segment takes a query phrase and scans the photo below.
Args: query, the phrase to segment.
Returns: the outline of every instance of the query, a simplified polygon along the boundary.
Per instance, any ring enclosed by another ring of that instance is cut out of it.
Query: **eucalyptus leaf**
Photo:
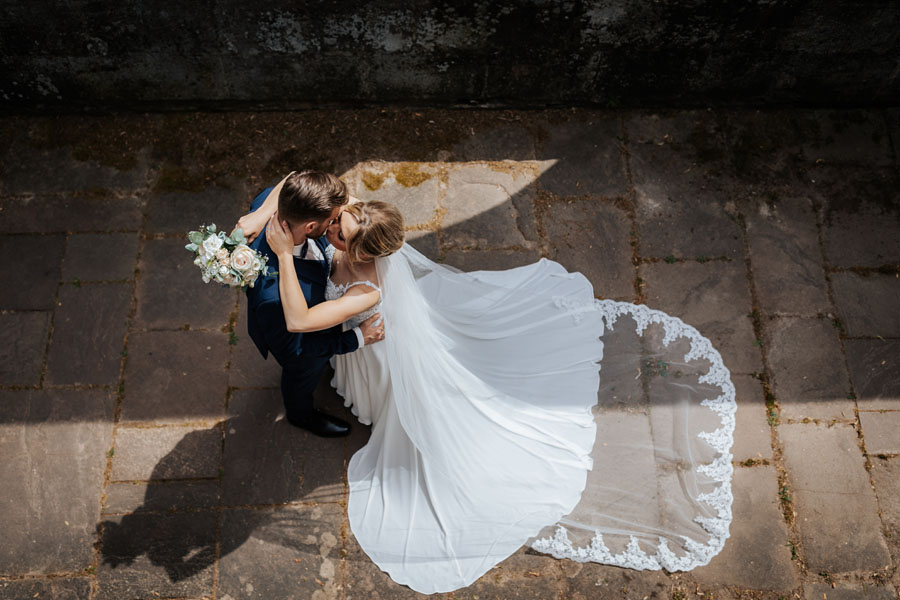
[[[194,243],[190,243],[185,246],[185,247],[188,251],[195,252],[197,251],[199,247],[198,244]]]
[[[232,238],[238,243],[243,243],[247,240],[243,233],[242,228],[238,227],[232,234]]]
[[[192,231],[188,235],[190,242],[198,245],[203,243],[203,234],[198,231]]]
[[[210,233],[215,233],[216,231],[216,225],[213,223],[208,226],[207,229]]]

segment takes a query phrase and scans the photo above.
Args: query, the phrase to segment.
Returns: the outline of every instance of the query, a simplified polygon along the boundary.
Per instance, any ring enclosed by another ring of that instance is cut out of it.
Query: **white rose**
[[[244,244],[241,244],[236,247],[231,256],[231,266],[237,271],[244,273],[253,267],[255,257],[255,253],[251,248]]]
[[[227,248],[220,248],[216,253],[216,257],[220,265],[229,265],[229,256]]]
[[[218,267],[218,273],[223,276],[229,273],[229,267],[225,265],[222,265]]]
[[[223,241],[216,235],[211,235],[203,241],[202,246],[206,254],[210,256],[215,255],[218,250],[222,247]]]

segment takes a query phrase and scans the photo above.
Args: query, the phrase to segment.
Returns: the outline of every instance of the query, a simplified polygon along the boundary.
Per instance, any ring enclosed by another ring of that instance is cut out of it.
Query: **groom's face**
[[[309,238],[318,238],[325,234],[329,226],[339,215],[341,207],[336,207],[328,217],[320,221],[309,221],[297,223],[287,222],[293,238],[294,245],[302,245]]]

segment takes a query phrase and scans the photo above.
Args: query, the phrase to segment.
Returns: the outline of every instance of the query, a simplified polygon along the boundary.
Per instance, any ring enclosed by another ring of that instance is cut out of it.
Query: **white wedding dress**
[[[346,325],[354,326],[376,310],[386,319],[386,341],[334,358],[334,386],[362,423],[373,425],[369,442],[352,456],[348,469],[350,526],[364,552],[396,581],[423,593],[448,592],[468,585],[525,544],[557,557],[644,569],[686,570],[709,562],[725,543],[731,518],[731,448],[734,425],[734,387],[717,351],[695,329],[663,313],[628,303],[595,300],[589,281],[549,260],[506,271],[465,273],[432,262],[406,244],[399,253],[376,261],[382,296],[380,305]],[[328,283],[326,298],[336,299],[348,288]]]

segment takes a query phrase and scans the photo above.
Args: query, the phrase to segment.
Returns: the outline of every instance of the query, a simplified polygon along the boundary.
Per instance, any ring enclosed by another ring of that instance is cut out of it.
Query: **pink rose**
[[[245,244],[241,244],[236,247],[231,256],[231,267],[237,271],[243,273],[252,268],[257,253]]]

